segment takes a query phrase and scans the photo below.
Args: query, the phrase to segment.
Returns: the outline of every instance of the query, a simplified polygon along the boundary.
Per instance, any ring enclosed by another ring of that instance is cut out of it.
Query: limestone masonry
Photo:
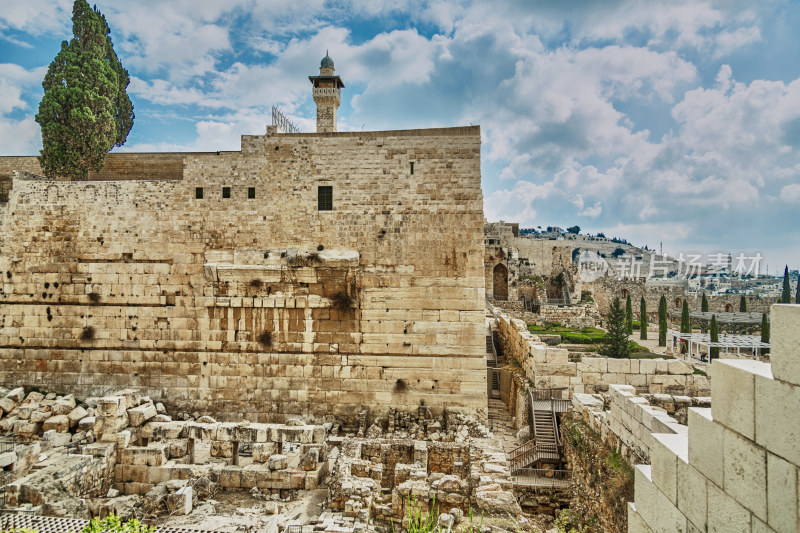
[[[271,126],[265,135],[244,135],[240,152],[172,154],[111,154],[105,169],[80,182],[43,178],[35,157],[0,157],[0,385],[22,384],[84,397],[132,387],[173,409],[211,413],[224,420],[279,421],[290,414],[352,418],[367,407],[381,412],[390,406],[414,408],[424,402],[437,410],[447,408],[486,418],[483,213],[480,168],[480,130],[478,126],[420,130],[335,133],[335,113],[332,133],[283,133]]]

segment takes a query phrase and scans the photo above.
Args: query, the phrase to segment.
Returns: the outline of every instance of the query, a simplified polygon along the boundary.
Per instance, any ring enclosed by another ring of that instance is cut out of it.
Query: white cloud
[[[3,148],[3,155],[29,155],[38,153],[41,146],[40,126],[31,118],[27,118],[20,120],[9,119],[4,117],[0,119],[0,144]]]
[[[781,190],[780,195],[781,199],[787,202],[796,203],[800,203],[800,184],[795,183],[784,186]]]
[[[26,0],[21,2],[5,2],[0,10],[0,34],[5,35],[8,30],[15,30],[24,32],[34,36],[55,33],[67,33],[71,30],[72,0]]]
[[[593,218],[597,218],[602,212],[602,205],[600,201],[596,201],[591,207],[587,207],[582,209],[578,212],[578,215]]]

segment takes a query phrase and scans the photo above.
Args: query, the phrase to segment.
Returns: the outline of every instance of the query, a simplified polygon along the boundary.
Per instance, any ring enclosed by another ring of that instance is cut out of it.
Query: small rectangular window
[[[222,192],[222,197],[226,199],[230,198],[231,196],[231,188],[229,187],[223,187]]]
[[[255,187],[249,187],[248,190],[248,199],[255,199],[256,195],[256,192]]]
[[[327,211],[333,209],[332,200],[332,186],[318,186],[318,211]]]
[[[203,187],[196,187],[195,191],[195,195],[196,199],[203,199]]]
[[[414,173],[414,162],[410,162],[410,174],[413,175]]]

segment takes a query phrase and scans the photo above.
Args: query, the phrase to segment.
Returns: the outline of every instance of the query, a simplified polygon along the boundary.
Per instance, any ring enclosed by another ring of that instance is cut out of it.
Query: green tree
[[[710,327],[710,338],[711,342],[718,342],[719,340],[718,323],[717,325],[716,315],[712,315]],[[715,359],[719,357],[719,347],[710,347],[710,359]]]
[[[766,343],[770,343],[770,326],[767,315],[766,313],[762,313],[761,332],[761,342]],[[762,353],[769,353],[769,349],[762,349]]]
[[[667,305],[665,296],[662,293],[659,303],[659,337],[658,346],[666,346],[667,328]]]
[[[701,307],[701,311],[704,312],[708,312],[709,310],[709,303],[705,293],[703,293],[702,296]],[[704,320],[701,324],[701,331],[702,333],[706,333],[705,322]]]
[[[124,143],[132,127],[134,118],[133,106],[126,92],[130,79],[113,49],[109,27],[103,15],[95,9],[90,8],[86,0],[75,0],[73,7],[73,39],[62,42],[61,49],[49,67],[43,82],[44,93],[35,120],[40,124],[43,144],[39,161],[46,176],[61,176],[76,179],[86,179],[89,170],[97,171],[102,169],[108,151]]]
[[[645,340],[647,339],[647,326],[648,322],[647,318],[646,301],[642,295],[640,303],[640,339]]]
[[[632,304],[630,295],[626,296],[625,319],[626,330],[628,335],[632,335],[633,331],[633,319]]]
[[[739,305],[739,311],[742,312],[747,312],[747,301],[745,296],[741,294]]]
[[[607,333],[603,340],[604,345],[601,350],[604,355],[615,358],[626,358],[629,354],[629,345],[626,321],[625,312],[618,297],[615,297],[610,307],[607,322]]]
[[[798,279],[798,280],[795,297],[795,302],[796,304],[800,304],[800,279]]]
[[[783,283],[783,289],[781,298],[780,303],[791,303],[790,280],[789,282],[788,264],[785,268]]]
[[[567,228],[567,232],[573,234],[579,234],[580,232],[580,227],[576,225],[576,226],[569,227]]]
[[[101,519],[95,516],[79,533],[154,533],[155,527],[144,524],[135,519],[132,519],[123,523],[119,516],[112,513]]]
[[[684,299],[681,315],[681,333],[691,333],[692,329],[688,305],[688,301]],[[681,347],[682,354],[686,350],[687,346],[687,342],[683,341]]]

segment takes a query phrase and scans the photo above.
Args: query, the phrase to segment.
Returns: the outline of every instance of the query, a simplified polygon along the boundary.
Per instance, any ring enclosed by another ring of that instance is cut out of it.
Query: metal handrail
[[[552,397],[550,401],[551,407],[551,414],[553,427],[553,431],[555,440],[557,446],[561,446],[561,442],[560,435],[558,425],[558,421],[556,416],[554,399],[553,401]]]
[[[0,437],[0,453],[11,451],[15,450],[16,440],[15,435],[8,435],[6,436]]]
[[[496,367],[498,366],[498,352],[495,343],[493,331],[490,325],[487,326],[488,334],[489,339],[490,337],[491,349],[492,347],[493,360],[488,362],[491,366]]]
[[[532,469],[525,468],[516,470],[512,474],[513,483],[518,486],[522,485],[538,487],[550,487],[554,488],[557,486],[565,487],[571,485],[571,470]]]
[[[568,390],[568,387],[556,387],[558,388],[538,389],[530,389],[532,399],[535,400],[562,399],[563,391]],[[555,396],[556,393],[559,396]]]
[[[524,469],[542,459],[560,459],[562,455],[563,446],[559,445],[542,444],[538,444],[533,441],[529,441],[510,452],[509,457],[510,468],[512,472],[519,469]]]

